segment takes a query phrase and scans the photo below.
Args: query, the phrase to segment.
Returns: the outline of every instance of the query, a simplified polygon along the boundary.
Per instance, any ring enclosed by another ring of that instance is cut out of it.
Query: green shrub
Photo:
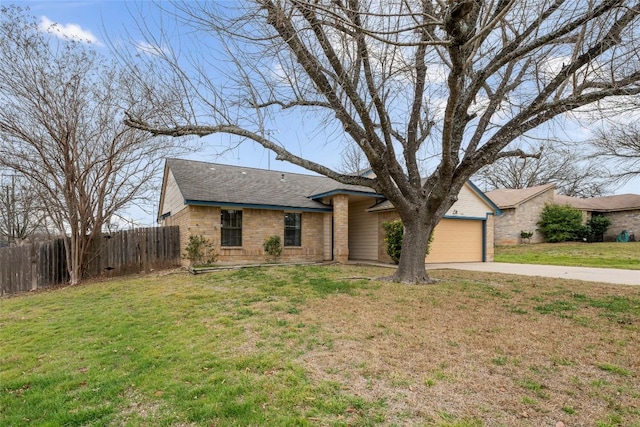
[[[391,257],[395,264],[399,263],[401,252],[403,237],[403,226],[401,220],[392,221],[383,223],[383,227],[385,232],[385,236],[386,250],[387,254]]]
[[[395,264],[399,263],[401,253],[404,229],[401,220],[392,221],[383,223],[383,228],[385,232],[386,253],[391,257]],[[433,231],[430,236],[425,255],[429,253],[431,244],[433,240]]]
[[[531,237],[533,236],[534,232],[521,230],[520,235],[521,238],[523,242],[525,241],[530,242]]]
[[[269,256],[270,260],[274,262],[278,260],[282,252],[282,248],[280,236],[274,235],[267,238],[263,243],[263,247],[268,256]]]
[[[587,224],[587,239],[591,242],[595,241],[602,242],[604,234],[611,225],[611,220],[609,217],[599,216],[593,216],[591,220]]]
[[[183,257],[190,260],[190,266],[197,267],[208,266],[214,264],[217,260],[217,255],[214,244],[209,240],[200,235],[190,235],[188,243],[186,247],[186,251]]]
[[[545,236],[546,241],[552,243],[578,240],[582,240],[586,232],[586,228],[582,223],[582,212],[567,205],[549,204],[542,210],[541,219],[538,223],[540,232]]]

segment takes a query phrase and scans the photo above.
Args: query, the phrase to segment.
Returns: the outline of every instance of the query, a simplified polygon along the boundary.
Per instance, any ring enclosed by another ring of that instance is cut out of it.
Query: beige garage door
[[[483,242],[482,221],[478,220],[448,219],[442,219],[434,231],[434,239],[431,246],[431,250],[426,259],[426,263],[461,262],[478,262],[482,261],[482,249]]]

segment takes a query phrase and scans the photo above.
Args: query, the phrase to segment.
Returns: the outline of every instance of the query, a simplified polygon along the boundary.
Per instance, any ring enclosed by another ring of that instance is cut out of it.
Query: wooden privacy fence
[[[0,248],[0,295],[10,295],[48,287],[68,281],[68,274],[65,262],[64,239],[57,239],[50,241],[37,243],[20,247]]]
[[[85,278],[123,275],[173,267],[180,265],[180,253],[179,226],[134,229],[110,234],[104,234],[95,241],[89,257],[84,276]]]
[[[180,250],[179,227],[173,226],[135,229],[109,234],[104,234],[97,238],[91,249],[83,278],[94,278],[104,276],[114,276],[151,271],[180,265]],[[63,239],[57,239],[52,241],[17,247],[0,249],[0,296],[9,295],[52,286],[69,281]]]

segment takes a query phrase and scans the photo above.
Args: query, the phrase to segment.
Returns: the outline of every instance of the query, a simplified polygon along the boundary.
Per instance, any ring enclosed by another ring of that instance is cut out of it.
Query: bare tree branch
[[[639,3],[625,0],[493,0],[489,1],[461,0],[431,2],[418,0],[319,0],[313,3],[299,0],[254,0],[236,6],[175,2],[177,21],[189,27],[191,36],[214,39],[232,59],[225,62],[212,51],[210,67],[231,63],[236,67],[214,74],[170,58],[152,58],[150,72],[173,72],[174,79],[190,81],[172,84],[172,78],[162,78],[170,99],[186,98],[193,111],[182,110],[177,102],[165,110],[157,109],[159,95],[130,109],[127,124],[156,135],[182,136],[227,133],[249,139],[277,153],[278,157],[345,183],[365,184],[387,197],[397,208],[410,238],[405,246],[396,278],[402,281],[427,280],[423,259],[426,237],[455,201],[463,184],[480,169],[499,159],[536,155],[537,148],[510,149],[543,128],[548,132],[569,113],[578,118],[588,108],[595,110],[606,100],[613,100],[621,107],[640,91]],[[264,128],[278,128],[278,117],[284,112],[306,114],[320,128],[353,142],[363,153],[376,178],[355,178],[294,154],[290,143],[264,137]]]
[[[71,284],[81,281],[90,246],[111,218],[135,201],[139,201],[151,194],[162,158],[174,150],[171,139],[153,138],[149,134],[127,127],[122,121],[122,99],[143,98],[136,88],[129,86],[130,78],[112,64],[108,64],[88,46],[73,40],[56,40],[39,30],[37,24],[29,20],[19,8],[1,8],[0,13],[0,161],[0,166],[7,167],[28,181],[42,208],[60,236],[64,236]]]
[[[636,122],[623,125],[614,125],[607,129],[597,131],[595,138],[591,141],[595,148],[595,152],[590,157],[595,160],[600,162],[604,161],[608,163],[612,164],[612,170],[611,177],[619,182],[625,182],[634,177],[640,176],[640,126]]]

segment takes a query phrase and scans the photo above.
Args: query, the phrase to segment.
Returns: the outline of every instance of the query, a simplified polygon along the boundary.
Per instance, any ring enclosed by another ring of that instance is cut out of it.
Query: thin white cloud
[[[95,44],[101,46],[102,44],[96,36],[91,31],[83,29],[80,25],[70,23],[68,24],[62,24],[54,22],[45,16],[42,15],[39,26],[40,30],[45,31],[59,38],[68,38]]]

